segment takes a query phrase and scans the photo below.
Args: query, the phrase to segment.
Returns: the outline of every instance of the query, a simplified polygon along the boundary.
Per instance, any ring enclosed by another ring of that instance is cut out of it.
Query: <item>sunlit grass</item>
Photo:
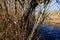
[[[59,26],[60,24],[60,11],[50,11],[46,14],[50,13],[44,22],[46,22],[46,23],[51,25],[55,25]]]

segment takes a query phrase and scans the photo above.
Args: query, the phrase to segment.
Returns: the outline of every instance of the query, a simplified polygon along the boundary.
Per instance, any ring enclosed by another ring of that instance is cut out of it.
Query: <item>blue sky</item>
[[[57,1],[55,0],[51,0],[51,3],[49,3],[46,9],[46,10],[50,11],[55,10],[59,10],[60,8],[60,3],[55,2]],[[60,2],[60,0],[58,0],[59,2]]]
[[[60,9],[60,3],[58,3],[57,4],[56,0],[50,0],[52,1],[47,5],[46,9],[47,11],[58,10]],[[36,7],[35,11],[39,11],[37,12],[42,11],[44,10],[44,3],[40,4],[40,5]],[[57,0],[59,2],[60,2],[60,0]]]

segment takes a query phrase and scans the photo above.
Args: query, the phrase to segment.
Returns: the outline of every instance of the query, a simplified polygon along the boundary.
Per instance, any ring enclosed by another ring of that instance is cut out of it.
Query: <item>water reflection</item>
[[[38,30],[39,36],[43,36],[41,37],[47,40],[60,40],[60,27],[48,25],[47,24],[43,24],[39,26],[37,32]]]

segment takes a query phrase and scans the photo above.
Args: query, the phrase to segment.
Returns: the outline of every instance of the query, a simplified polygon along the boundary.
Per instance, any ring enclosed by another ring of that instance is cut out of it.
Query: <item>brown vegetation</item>
[[[50,13],[47,18],[46,17],[45,23],[49,24],[49,25],[60,26],[60,11],[58,10],[54,10],[56,11],[51,11],[47,12]]]
[[[42,0],[0,0],[0,40],[40,40],[37,35],[37,29],[38,25],[42,24],[43,20],[44,22],[45,17],[46,13],[45,15],[45,9],[43,12],[41,15],[43,16],[41,18],[40,14],[38,19],[34,19],[37,18],[34,14],[32,14],[35,8],[35,4],[37,3],[36,7],[38,5],[38,1],[40,1],[40,4]],[[46,3],[46,0],[45,1],[46,5],[45,3],[46,6],[48,1]],[[46,7],[45,5],[44,9]]]
[[[23,13],[24,13],[24,10],[23,10],[23,4],[24,2],[20,0],[0,0],[0,40],[27,40],[28,36],[30,33],[33,26],[34,22],[35,19],[34,19],[34,16],[31,15],[31,14],[28,16],[27,20],[24,20]],[[20,2],[22,2],[20,3]],[[22,3],[22,4],[21,4]]]

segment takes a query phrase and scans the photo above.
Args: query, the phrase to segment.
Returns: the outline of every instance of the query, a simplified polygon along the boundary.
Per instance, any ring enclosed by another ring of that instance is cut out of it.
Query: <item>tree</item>
[[[40,5],[38,3],[41,3],[42,2],[42,0],[0,0],[0,17],[1,19],[0,19],[0,38],[1,40],[32,40],[32,39],[35,40],[34,36],[36,36],[36,33],[37,33],[37,27],[38,27],[38,25],[42,24],[43,21],[44,21],[45,17],[46,14],[45,14],[45,10],[42,13],[41,12],[38,12],[38,13],[41,13],[39,16],[39,18],[38,19],[35,19],[36,16],[34,15],[35,12],[34,11],[37,5]],[[47,5],[48,3],[46,3]],[[46,1],[43,1],[46,2]],[[45,8],[46,6],[44,7]],[[50,2],[48,1],[48,2]],[[45,4],[45,3],[44,4]],[[42,15],[42,16],[41,16]],[[34,35],[35,34],[35,35]]]

